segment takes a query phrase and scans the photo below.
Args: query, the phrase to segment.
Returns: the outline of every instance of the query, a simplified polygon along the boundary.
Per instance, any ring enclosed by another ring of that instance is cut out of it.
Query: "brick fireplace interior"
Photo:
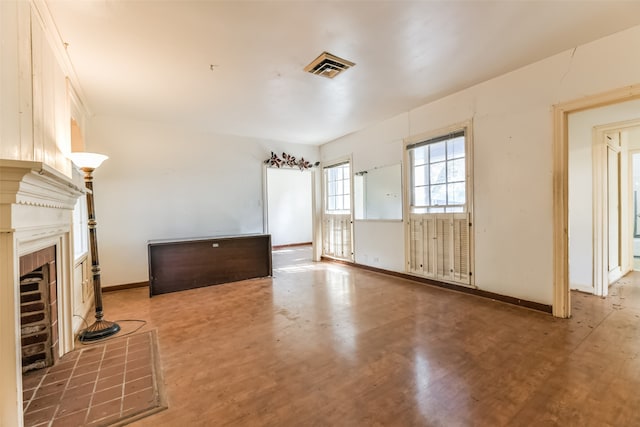
[[[55,363],[55,359],[74,350],[74,333],[73,316],[75,310],[83,311],[85,307],[74,298],[73,210],[79,197],[85,194],[81,175],[72,171],[69,164],[62,164],[62,172],[42,162],[0,159],[0,259],[0,359],[0,425],[18,426],[23,424],[23,370],[41,367]]]
[[[57,347],[59,338],[58,325],[56,266],[56,249],[54,245],[20,257],[20,306],[22,373],[51,366],[56,362],[58,355]]]

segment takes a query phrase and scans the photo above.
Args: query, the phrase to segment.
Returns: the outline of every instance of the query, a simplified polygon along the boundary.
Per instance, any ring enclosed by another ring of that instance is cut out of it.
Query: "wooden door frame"
[[[571,316],[568,255],[568,228],[569,224],[568,217],[569,208],[568,201],[568,183],[569,179],[568,154],[568,118],[569,114],[581,111],[624,102],[640,98],[640,84],[617,89],[604,93],[587,97],[553,106],[553,125],[554,129],[553,140],[553,264],[553,316],[567,318]]]

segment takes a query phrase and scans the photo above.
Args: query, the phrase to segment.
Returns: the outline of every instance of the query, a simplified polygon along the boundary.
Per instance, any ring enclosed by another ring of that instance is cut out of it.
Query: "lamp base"
[[[115,334],[120,331],[120,327],[117,323],[104,320],[100,320],[95,322],[82,332],[79,336],[79,342],[85,342],[94,341],[109,337]]]

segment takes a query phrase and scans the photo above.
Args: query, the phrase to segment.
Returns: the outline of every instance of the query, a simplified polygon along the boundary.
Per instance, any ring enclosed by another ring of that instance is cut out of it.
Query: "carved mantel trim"
[[[85,194],[85,190],[73,183],[71,179],[49,166],[41,162],[10,160],[0,160],[0,204],[17,204],[66,209],[73,209],[78,197]]]

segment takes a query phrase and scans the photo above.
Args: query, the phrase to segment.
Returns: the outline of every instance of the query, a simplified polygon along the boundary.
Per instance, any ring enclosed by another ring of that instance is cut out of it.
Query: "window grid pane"
[[[454,159],[458,158],[465,157],[464,137],[459,137],[451,140],[447,141],[447,159]]]
[[[429,157],[428,153],[428,146],[422,146],[424,147],[419,147],[412,150],[411,152],[413,164],[416,166],[423,165],[427,164],[428,162]]]
[[[414,186],[413,197],[414,201],[413,206],[426,206],[430,205],[429,200],[429,186]]]
[[[433,163],[429,165],[430,171],[430,184],[439,184],[446,183],[447,179],[446,167],[446,163],[444,161],[442,162]]]
[[[422,166],[417,166],[413,168],[414,174],[414,186],[418,187],[421,186],[428,185],[429,181],[427,173],[429,169],[427,165],[420,165]]]
[[[451,183],[452,182],[465,182],[465,158],[458,158],[460,159],[451,160],[447,161],[447,182]]]
[[[429,145],[430,149],[430,162],[433,163],[446,160],[446,147],[445,142],[438,142]]]
[[[411,164],[411,199],[412,208],[422,211],[433,212],[464,212],[466,208],[466,182],[465,135],[430,143],[409,149],[409,157]]]
[[[350,173],[349,164],[345,164],[339,166],[331,167],[325,169],[326,188],[326,201],[325,208],[328,213],[348,213],[350,210]]]

